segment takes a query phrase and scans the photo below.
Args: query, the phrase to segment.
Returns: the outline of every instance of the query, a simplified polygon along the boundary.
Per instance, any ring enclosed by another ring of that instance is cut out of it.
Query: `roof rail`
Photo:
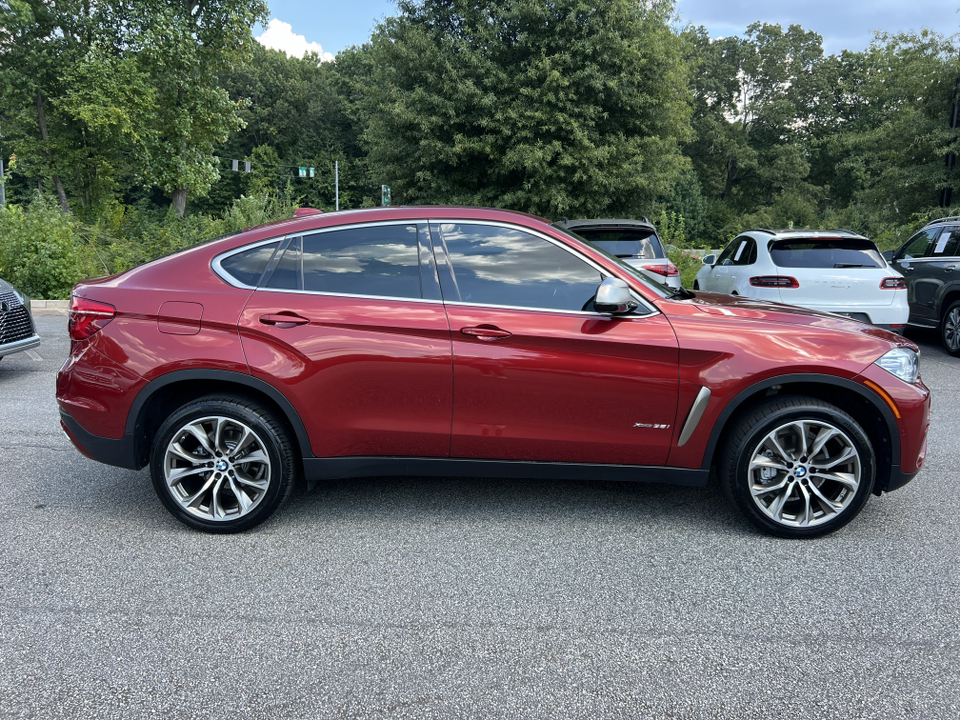
[[[960,221],[960,216],[956,215],[952,216],[949,216],[936,219],[929,222],[924,226],[926,227],[936,224],[945,222]]]
[[[754,231],[767,233],[772,235],[777,234],[777,231],[765,228],[750,228],[741,232],[754,232]]]
[[[844,228],[830,228],[825,231],[828,232],[842,232],[863,237],[861,234],[855,231]]]

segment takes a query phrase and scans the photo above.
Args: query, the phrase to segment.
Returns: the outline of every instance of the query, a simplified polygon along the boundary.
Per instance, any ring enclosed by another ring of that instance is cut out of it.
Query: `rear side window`
[[[219,264],[223,271],[241,284],[253,287],[257,286],[265,268],[272,257],[280,242],[273,242],[233,254],[220,260]]]
[[[345,229],[315,234],[302,238],[302,288],[306,291],[408,298],[421,298],[418,244],[418,230],[416,225],[386,225]]]
[[[574,228],[573,232],[609,253],[621,258],[636,258],[649,259],[664,258],[665,254],[660,240],[652,230],[644,230],[636,228],[622,229],[597,229],[583,230]]]
[[[939,257],[956,256],[958,248],[958,241],[960,241],[960,227],[945,227],[937,239],[932,255],[934,257]]]
[[[807,240],[803,239],[774,241],[770,249],[772,258],[775,264],[780,267],[807,268],[882,268],[885,264],[874,244],[867,240],[842,238],[828,239]]]

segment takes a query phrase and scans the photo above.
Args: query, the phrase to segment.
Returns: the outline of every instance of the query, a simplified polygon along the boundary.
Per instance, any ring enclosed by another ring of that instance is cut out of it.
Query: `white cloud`
[[[321,60],[327,62],[335,60],[333,54],[323,51],[321,45],[315,42],[307,42],[305,36],[296,34],[292,31],[292,25],[275,18],[271,18],[264,32],[255,39],[267,48],[284,51],[290,57],[303,57],[310,52],[317,53]]]

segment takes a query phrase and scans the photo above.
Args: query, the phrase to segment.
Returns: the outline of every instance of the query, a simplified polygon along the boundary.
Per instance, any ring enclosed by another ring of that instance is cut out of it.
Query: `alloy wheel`
[[[201,519],[218,522],[234,521],[252,512],[265,497],[271,481],[271,462],[264,442],[252,428],[237,419],[223,416],[211,416],[192,420],[184,425],[175,433],[165,449],[163,464],[164,478],[171,497],[186,512]]]
[[[845,511],[854,500],[861,481],[861,460],[856,446],[844,432],[828,422],[817,420],[798,420],[781,425],[767,434],[755,447],[747,468],[750,496],[762,513],[781,526],[807,528],[829,522]]]

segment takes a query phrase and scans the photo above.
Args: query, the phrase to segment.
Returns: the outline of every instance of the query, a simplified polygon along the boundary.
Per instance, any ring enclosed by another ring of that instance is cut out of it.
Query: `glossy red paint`
[[[778,381],[852,389],[882,409],[885,401],[862,383],[867,378],[888,392],[903,415],[895,429],[901,473],[916,473],[929,421],[929,393],[922,383],[908,385],[872,363],[893,347],[913,345],[901,337],[836,316],[724,295],[699,293],[696,299],[670,299],[599,251],[538,218],[507,211],[451,207],[393,208],[304,215],[208,243],[116,276],[80,283],[75,296],[117,308],[112,320],[87,338],[72,340],[70,356],[58,375],[57,397],[64,414],[92,437],[131,443],[130,428],[149,427],[138,413],[155,388],[181,371],[217,371],[260,380],[293,409],[285,420],[308,438],[300,447],[304,458],[386,456],[632,465],[707,470],[719,435],[735,409]],[[221,253],[260,241],[350,224],[447,219],[506,223],[559,241],[627,283],[652,311],[645,315],[622,316],[443,303],[439,300],[409,300],[258,290],[230,285],[214,273],[210,263]],[[705,412],[685,444],[678,441],[695,399],[704,387],[711,391]],[[71,431],[71,439],[87,454],[81,435]]]
[[[313,453],[319,457],[382,455],[449,457],[453,390],[450,331],[442,303],[403,300],[336,297],[270,291],[254,293],[239,319],[241,341],[253,375],[278,387],[289,399],[305,421]],[[295,313],[310,321],[304,325],[264,324],[261,320],[266,314]]]
[[[677,341],[672,329],[663,316],[619,318],[570,313],[464,306],[447,307],[453,334],[455,402],[452,447],[453,457],[564,462],[599,462],[639,465],[659,465],[665,463],[676,414],[677,378]],[[510,332],[509,337],[488,341],[461,333],[462,327],[490,326]]]

